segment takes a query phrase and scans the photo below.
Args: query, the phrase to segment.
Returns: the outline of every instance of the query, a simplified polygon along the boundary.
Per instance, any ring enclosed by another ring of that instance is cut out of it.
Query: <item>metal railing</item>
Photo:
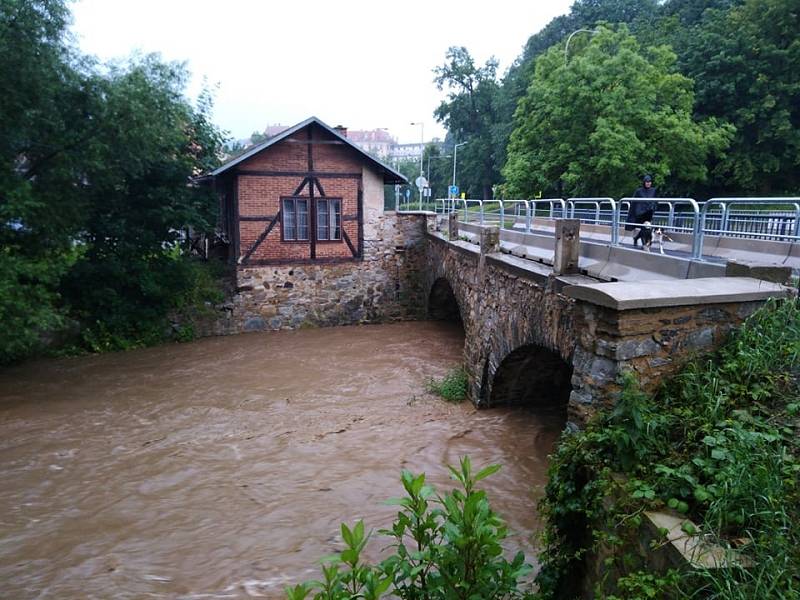
[[[760,198],[744,197],[742,198],[712,198],[703,204],[699,217],[699,222],[696,233],[693,237],[692,258],[701,259],[705,234],[709,232],[726,237],[732,233],[737,233],[739,238],[744,233],[752,233],[748,237],[760,237],[765,240],[764,234],[751,235],[754,232],[745,232],[742,228],[734,232],[729,229],[730,221],[730,208],[734,205],[766,206],[787,205],[794,208],[794,222],[792,223],[788,220],[782,220],[786,227],[791,227],[792,235],[777,235],[773,233],[767,234],[766,239],[773,239],[777,237],[782,239],[796,241],[800,238],[800,198],[792,197],[778,197]],[[719,229],[707,229],[708,211],[715,205],[721,207],[722,215]]]
[[[655,220],[656,215],[654,212],[652,223],[657,226],[661,227],[667,231],[683,231],[683,228],[676,228],[674,224],[675,207],[679,205],[687,205],[691,208],[692,224],[691,232],[694,240],[698,236],[700,224],[699,216],[700,212],[700,206],[694,199],[688,198],[634,198],[630,197],[621,199],[614,219],[612,223],[612,245],[618,245],[619,240],[615,243],[613,239],[615,231],[618,235],[620,226],[632,225],[637,227],[641,226],[641,223],[627,221],[627,215],[625,221],[621,220],[621,207],[623,203],[627,203],[631,207],[638,203],[655,203],[656,207],[667,204],[669,210],[667,219],[667,223],[661,223]],[[672,221],[672,225],[668,224]]]
[[[575,198],[566,199],[499,199],[489,200],[467,199],[437,199],[434,204],[436,212],[444,214],[463,209],[465,222],[470,222],[476,215],[481,224],[490,223],[498,225],[502,229],[507,229],[509,216],[514,218],[510,228],[516,228],[522,218],[525,232],[531,232],[536,218],[578,218],[583,222],[610,227],[611,245],[620,245],[620,228],[631,223],[623,215],[634,203],[655,202],[656,206],[651,222],[665,231],[691,235],[691,257],[700,260],[706,235],[785,241],[800,241],[800,197],[736,198],[713,198],[701,204],[691,198],[623,198],[617,201],[608,197]],[[744,205],[748,210],[733,210]]]

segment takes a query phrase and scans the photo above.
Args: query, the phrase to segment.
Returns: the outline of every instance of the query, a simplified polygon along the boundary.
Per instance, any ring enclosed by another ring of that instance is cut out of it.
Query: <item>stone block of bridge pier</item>
[[[458,214],[455,212],[449,214],[448,225],[448,234],[450,240],[457,240],[459,237],[459,229]]]
[[[665,377],[674,373],[688,362],[717,348],[732,329],[738,326],[769,299],[791,296],[792,290],[779,284],[749,277],[715,278],[688,280],[602,283],[564,287],[563,293],[576,301],[574,326],[577,332],[576,344],[572,359],[573,371],[569,404],[570,418],[579,423],[584,422],[600,407],[608,408],[618,398],[620,390],[619,375],[626,370],[634,371],[645,392],[654,391]]]

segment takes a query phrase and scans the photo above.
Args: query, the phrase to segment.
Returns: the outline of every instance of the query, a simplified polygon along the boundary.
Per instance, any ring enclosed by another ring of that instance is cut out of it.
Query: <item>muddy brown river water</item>
[[[505,517],[514,533],[508,544],[535,559],[536,504],[545,484],[547,457],[563,423],[519,409],[476,410],[469,404],[451,405],[423,393],[426,379],[443,375],[461,360],[464,335],[459,328],[432,321],[241,335],[123,353],[36,362],[0,371],[0,598],[283,598],[283,586],[318,576],[318,559],[340,550],[339,523],[363,519],[369,528],[387,527],[397,509],[381,503],[401,493],[400,470],[424,471],[436,486],[450,486],[445,465],[468,453],[477,466],[499,462],[504,468],[485,482],[493,507]],[[374,557],[385,543],[376,535],[369,545]]]

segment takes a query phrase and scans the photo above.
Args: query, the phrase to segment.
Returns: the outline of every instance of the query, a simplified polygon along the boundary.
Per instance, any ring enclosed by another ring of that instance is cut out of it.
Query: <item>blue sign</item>
[[[405,193],[406,199],[409,199],[411,195],[411,191],[410,188],[406,188]]]
[[[458,195],[459,191],[459,187],[454,185],[450,185],[448,189],[450,196],[455,197]]]

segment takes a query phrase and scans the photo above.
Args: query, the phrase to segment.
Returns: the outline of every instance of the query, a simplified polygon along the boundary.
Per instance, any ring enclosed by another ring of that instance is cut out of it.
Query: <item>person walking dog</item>
[[[626,220],[625,231],[631,231],[638,230],[633,239],[633,244],[635,248],[642,236],[643,226],[645,222],[652,223],[652,219],[657,206],[657,202],[653,201],[651,202],[631,202]],[[653,186],[653,181],[651,175],[645,175],[642,180],[642,186],[637,189],[633,194],[633,198],[653,198],[657,197],[657,188]]]

